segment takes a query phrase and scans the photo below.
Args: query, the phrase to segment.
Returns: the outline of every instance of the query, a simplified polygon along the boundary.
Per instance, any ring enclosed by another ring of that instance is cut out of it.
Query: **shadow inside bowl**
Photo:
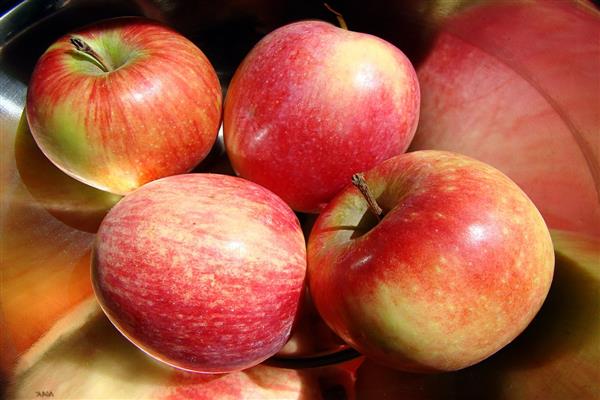
[[[14,153],[17,169],[24,185],[35,200],[54,217],[69,226],[85,232],[95,233],[105,215],[119,200],[121,196],[99,190],[80,182],[69,176],[56,167],[40,150],[34,140],[23,113],[20,120],[14,143]]]

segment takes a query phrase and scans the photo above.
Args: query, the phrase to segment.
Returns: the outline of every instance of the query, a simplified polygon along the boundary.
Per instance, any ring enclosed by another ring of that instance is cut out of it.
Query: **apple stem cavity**
[[[70,38],[70,41],[78,52],[82,53],[92,58],[99,66],[104,72],[108,73],[111,69],[99,53],[94,50],[91,46],[82,39],[74,36]]]
[[[357,173],[352,176],[352,184],[357,187],[367,202],[370,210],[374,214],[378,221],[380,222],[383,211],[381,207],[378,204],[365,179],[363,173]]]
[[[347,30],[348,30],[348,27],[342,14],[334,9],[328,4],[327,3],[323,3],[325,7],[326,8],[336,16],[338,23],[342,29]]]

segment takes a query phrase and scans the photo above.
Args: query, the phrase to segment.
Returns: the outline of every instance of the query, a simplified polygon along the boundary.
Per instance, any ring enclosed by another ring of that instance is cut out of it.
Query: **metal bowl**
[[[24,374],[63,338],[74,338],[78,351],[83,354],[96,348],[106,349],[106,356],[135,358],[128,343],[111,336],[109,345],[99,335],[114,335],[94,300],[89,277],[90,248],[100,221],[119,197],[92,188],[70,178],[51,164],[36,146],[23,115],[27,84],[37,59],[54,40],[75,28],[106,18],[129,15],[146,16],[169,25],[195,42],[209,58],[217,71],[224,93],[237,66],[254,44],[268,32],[286,23],[303,19],[321,19],[336,24],[336,18],[320,1],[240,0],[223,1],[161,0],[11,0],[0,3],[0,182],[2,206],[0,210],[1,258],[0,369],[3,381]],[[438,24],[448,16],[477,0],[410,2],[383,0],[366,3],[356,0],[331,2],[332,6],[342,12],[353,30],[372,33],[398,45],[418,67],[432,44]],[[335,364],[358,356],[357,352],[339,342],[329,347],[277,356],[266,362],[270,365],[289,368],[304,368]],[[196,170],[232,173],[221,142]],[[308,230],[311,217],[299,215]],[[44,387],[31,397],[44,395]]]

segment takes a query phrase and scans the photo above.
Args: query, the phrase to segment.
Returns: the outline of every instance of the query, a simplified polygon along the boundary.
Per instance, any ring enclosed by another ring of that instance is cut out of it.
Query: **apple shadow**
[[[598,295],[600,288],[600,282],[570,259],[562,254],[556,253],[555,274],[549,294],[541,310],[529,326],[506,350],[516,354],[529,353],[529,358],[519,358],[516,362],[522,368],[535,368],[568,352],[573,351],[592,341],[598,340],[598,332],[600,332],[600,321],[597,317],[597,313],[600,308],[600,299]]]
[[[0,398],[3,399],[7,399],[8,397],[8,392],[9,380],[8,375],[4,371],[0,371]]]
[[[297,371],[299,377],[300,385],[300,390],[296,395],[298,399],[309,399],[314,398],[315,392],[315,383],[313,380],[311,375],[305,371],[299,370],[301,371]],[[272,388],[268,381],[261,376],[260,372],[255,369],[249,369],[245,371],[246,376],[254,383],[258,386],[267,390]],[[311,387],[313,388],[311,391]]]
[[[308,243],[309,236],[315,223],[318,218],[319,214],[315,214],[299,212],[295,212],[301,227],[306,243]]]
[[[308,287],[307,276],[305,275],[302,286],[302,292],[298,303],[296,308],[288,342],[294,337],[306,322],[306,318],[308,317],[310,297]],[[275,356],[279,356],[278,352]]]
[[[111,323],[99,309],[82,327],[63,339],[45,353],[40,363],[55,366],[59,371],[78,370],[83,378],[81,384],[89,384],[93,381],[100,383],[97,390],[107,389],[110,393],[95,393],[101,398],[117,390],[127,391],[127,382],[135,382],[136,386],[155,387],[157,391],[165,390],[165,394],[169,393],[178,398],[195,398],[203,388],[199,384],[225,378],[230,374],[201,374],[181,371],[163,364],[147,355],[129,342]],[[256,385],[269,389],[270,374],[264,375],[258,370],[252,368],[242,372]],[[310,375],[301,373],[301,398],[311,398],[306,392],[314,393],[311,389]]]
[[[292,333],[286,345],[271,359],[266,360],[265,364],[277,367],[280,366],[296,368],[301,368],[306,365],[319,364],[321,360],[333,360],[336,358],[328,357],[348,347],[345,342],[334,333],[327,325],[318,312],[312,300],[306,279],[302,296],[292,329]],[[294,346],[288,347],[290,343]]]
[[[11,32],[7,42],[3,44],[1,65],[3,69],[11,78],[27,84],[29,81],[35,65],[39,57],[53,42],[66,33],[101,19],[118,17],[125,15],[142,15],[143,11],[137,1],[106,0],[104,1],[78,2],[65,1],[59,2],[18,2],[22,3],[31,3],[20,6],[23,20],[29,22],[27,29]],[[36,21],[41,12],[46,18]],[[30,11],[26,16],[24,11]],[[43,12],[38,8],[44,8]]]
[[[237,176],[226,153],[222,133],[222,125],[216,140],[208,154],[199,164],[190,171],[192,173],[206,173],[219,174],[233,176]]]
[[[322,232],[350,231],[352,232],[350,239],[356,239],[362,236],[376,226],[379,222],[375,216],[367,209],[361,217],[361,218],[356,225],[342,225],[334,226],[320,230]]]
[[[73,50],[71,50],[66,52],[71,57],[75,60],[80,61],[84,61],[95,66],[96,67],[100,70],[102,70],[102,66],[97,60],[90,56],[82,54],[83,53]]]
[[[371,398],[376,399],[380,398],[391,399],[416,399],[439,400],[466,399],[466,397],[459,397],[456,386],[455,375],[450,373],[418,373],[399,371],[367,359],[357,368],[355,390],[358,398],[365,399]],[[481,399],[488,399],[484,395]]]
[[[597,341],[600,330],[600,321],[597,317],[600,301],[598,294],[600,282],[570,258],[556,252],[555,275],[547,298],[539,313],[521,335],[503,349],[483,362],[458,372],[449,374],[455,378],[462,398],[485,398],[493,400],[503,398],[504,376],[518,370],[535,369],[571,353],[575,356],[579,348],[585,348]]]
[[[164,381],[164,376],[171,373],[172,368],[162,364],[141,351],[128,341],[111,323],[98,307],[97,312],[81,327],[49,350],[44,356],[51,364],[60,368],[61,364],[75,366],[84,376],[97,374],[102,382],[104,377],[109,382],[135,382],[150,385],[154,383]]]
[[[95,233],[107,212],[120,200],[121,196],[99,190],[78,181],[61,171],[44,155],[35,142],[29,128],[23,111],[15,137],[14,150],[15,161],[21,180],[35,201],[57,219],[69,226],[81,231]]]

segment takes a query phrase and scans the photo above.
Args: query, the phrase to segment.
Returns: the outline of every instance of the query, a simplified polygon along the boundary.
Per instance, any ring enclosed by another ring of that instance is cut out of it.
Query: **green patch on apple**
[[[82,118],[77,118],[73,111],[74,110],[73,101],[66,100],[55,105],[55,109],[48,119],[48,130],[54,132],[54,135],[42,138],[37,137],[40,148],[46,150],[45,154],[50,160],[54,162],[64,154],[69,154],[67,161],[60,162],[60,168],[64,171],[70,171],[89,167],[88,163],[94,157],[91,157],[94,149],[85,133],[85,124]],[[52,149],[51,153],[48,149]]]

